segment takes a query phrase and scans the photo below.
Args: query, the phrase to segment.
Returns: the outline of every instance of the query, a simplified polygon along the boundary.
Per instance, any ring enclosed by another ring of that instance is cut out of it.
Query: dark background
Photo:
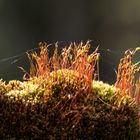
[[[106,82],[113,83],[115,78],[115,74],[114,69],[116,69],[118,63],[123,54],[126,49],[138,47],[140,44],[140,0],[115,0],[117,1],[109,0],[43,0],[0,0],[0,77],[5,80],[16,79],[22,79],[23,74],[16,66],[21,66],[27,68],[28,61],[26,57],[25,52],[30,49],[37,47],[39,41],[47,41],[48,43],[52,43],[57,41],[61,42],[62,41],[64,42],[59,45],[63,46],[71,41],[77,41],[75,42],[86,41],[89,39],[93,40],[92,45],[93,49],[98,45],[100,45],[101,60],[100,67],[101,79]],[[136,59],[138,61],[140,54],[137,54]]]

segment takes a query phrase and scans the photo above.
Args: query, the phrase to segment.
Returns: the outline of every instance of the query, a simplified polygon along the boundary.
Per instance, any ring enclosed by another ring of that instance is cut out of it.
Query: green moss
[[[10,138],[23,139],[44,139],[42,138],[51,139],[77,139],[112,140],[127,140],[131,139],[134,140],[139,139],[139,120],[135,103],[130,102],[130,97],[124,97],[123,101],[120,105],[116,104],[117,94],[119,94],[119,90],[114,87],[99,81],[93,81],[92,85],[92,89],[91,93],[86,93],[86,90],[84,90],[85,84],[85,80],[81,80],[81,84],[78,80],[78,75],[75,71],[69,70],[60,70],[51,73],[49,77],[45,78],[35,78],[29,81],[19,82],[21,81],[12,81],[6,85],[1,81],[0,89],[7,88],[6,92],[2,90],[1,91],[0,105],[2,106],[2,109],[0,121],[2,125],[0,127],[0,134],[1,138],[6,139]],[[57,103],[61,101],[60,105]],[[57,108],[53,108],[56,106],[57,104]],[[61,98],[65,96],[65,98]]]
[[[57,47],[55,48],[53,57],[49,59],[47,43],[40,43],[40,55],[35,52],[28,54],[30,65],[29,79],[23,82],[15,80],[9,81],[8,85],[0,79],[0,131],[0,138],[6,140],[17,139],[21,140],[56,139],[78,139],[83,140],[87,139],[92,140],[140,140],[140,124],[137,106],[135,100],[136,98],[139,99],[139,90],[137,90],[135,98],[132,97],[131,88],[133,88],[133,84],[131,85],[131,79],[133,80],[133,77],[130,73],[129,69],[125,68],[129,63],[134,73],[135,70],[131,64],[131,59],[136,50],[126,52],[124,58],[122,59],[118,68],[119,72],[117,76],[116,89],[115,87],[100,81],[93,80],[93,78],[99,79],[99,57],[98,48],[91,54],[89,56],[90,40],[85,45],[73,43],[68,48],[64,48],[59,56]],[[126,79],[130,79],[128,84]],[[137,88],[139,89],[138,81]],[[122,67],[124,71],[122,73]],[[127,85],[128,85],[132,87],[125,86]]]
[[[119,94],[119,90],[118,90],[113,86],[108,85],[110,84],[106,84],[101,81],[93,81],[92,86],[93,88],[92,89],[95,94],[97,93],[104,101],[111,102],[111,101],[114,102],[115,102],[115,101],[117,98],[117,94]]]

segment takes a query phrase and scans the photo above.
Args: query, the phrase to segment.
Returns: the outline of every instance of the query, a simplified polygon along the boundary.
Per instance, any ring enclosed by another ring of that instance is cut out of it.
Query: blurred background
[[[74,41],[78,42],[82,41],[85,42],[89,39],[94,41],[91,42],[93,49],[100,45],[100,51],[101,55],[100,68],[101,80],[110,83],[114,83],[115,77],[115,70],[119,61],[123,54],[126,49],[133,48],[140,46],[140,0],[119,0],[115,1],[109,0],[104,1],[102,0],[58,0],[60,1],[52,0],[11,0],[13,1],[5,0],[0,0],[0,78],[3,78],[5,80],[17,79],[22,80],[23,73],[16,67],[21,66],[28,70],[28,60],[25,53],[27,50],[32,49],[36,47],[40,41],[45,41],[49,43],[60,42],[60,46],[64,47],[64,44],[69,44],[70,41]],[[137,53],[135,60],[140,59],[140,54]]]

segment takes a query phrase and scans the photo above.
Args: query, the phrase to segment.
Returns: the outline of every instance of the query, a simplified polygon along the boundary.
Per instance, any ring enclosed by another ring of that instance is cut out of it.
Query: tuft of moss
[[[50,75],[49,79],[40,79],[40,83],[37,80],[31,81],[18,82],[18,86],[15,84],[11,84],[14,86],[4,94],[1,94],[0,103],[1,107],[0,123],[1,121],[0,132],[0,137],[3,139],[78,139],[111,140],[119,140],[124,139],[128,140],[130,139],[134,140],[139,139],[139,119],[136,108],[135,104],[127,100],[118,106],[115,101],[118,90],[114,87],[99,81],[93,81],[92,86],[92,90],[90,94],[86,94],[84,90],[80,90],[80,92],[78,92],[79,83],[76,81],[79,74],[75,74],[74,71],[62,70],[55,72]],[[42,99],[48,95],[48,101]],[[5,87],[9,88],[9,83]],[[85,85],[83,84],[80,88]],[[61,101],[60,105],[58,103]],[[58,106],[55,108],[56,104]],[[43,98],[40,95],[42,94]]]
[[[98,47],[92,54],[87,55],[90,47],[89,40],[85,45],[81,44],[77,45],[75,43],[70,45],[68,49],[64,48],[61,55],[58,55],[58,51],[56,47],[52,58],[48,58],[48,47],[46,43],[41,44],[40,56],[36,53],[28,54],[31,66],[29,75],[27,72],[28,78],[24,82],[13,80],[6,84],[1,79],[0,82],[0,134],[0,138],[6,140],[11,140],[15,139],[24,140],[37,140],[44,139],[42,140],[55,139],[76,139],[83,140],[87,139],[100,140],[140,140],[140,125],[137,104],[134,98],[125,91],[131,91],[129,87],[126,84],[127,75],[123,81],[118,72],[118,76],[116,85],[110,85],[97,80],[99,77],[99,66],[98,59],[99,61]],[[136,91],[137,101],[139,101],[139,90]],[[122,66],[119,69],[121,74]],[[122,64],[126,67],[126,62]]]

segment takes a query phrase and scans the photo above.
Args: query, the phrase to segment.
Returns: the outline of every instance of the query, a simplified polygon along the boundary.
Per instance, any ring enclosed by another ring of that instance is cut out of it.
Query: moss
[[[93,92],[98,94],[103,100],[107,102],[112,102],[110,101],[115,102],[117,98],[117,94],[119,93],[119,90],[114,87],[113,85],[111,86],[108,84],[106,84],[101,81],[93,81],[92,85],[93,89]]]
[[[81,90],[79,94],[75,96],[78,91],[79,84],[77,80],[79,76],[74,71],[62,70],[63,71],[58,70],[50,75],[49,79],[40,78],[40,83],[36,78],[29,81],[19,82],[21,81],[14,81],[14,82],[19,84],[13,84],[13,81],[8,84],[4,86],[8,88],[12,84],[12,88],[2,95],[0,103],[2,107],[2,112],[0,122],[1,120],[2,124],[0,128],[1,132],[0,134],[2,138],[6,139],[10,138],[27,139],[44,139],[42,138],[49,139],[87,139],[104,140],[137,139],[139,138],[139,122],[135,104],[129,103],[126,96],[125,101],[119,107],[115,101],[118,97],[116,95],[119,91],[114,87],[99,81],[93,81],[92,86],[92,91],[90,94],[86,94],[84,90]],[[54,108],[64,95],[67,96],[56,108]],[[70,95],[74,98],[75,102],[68,101]],[[48,97],[50,101],[43,100],[46,95],[50,95]],[[82,84],[84,88],[84,81]],[[64,108],[61,110],[62,106]]]
[[[120,75],[118,72],[116,86],[107,84],[96,80],[99,76],[99,69],[98,65],[99,55],[97,52],[98,48],[89,56],[88,52],[90,45],[88,41],[83,47],[82,43],[77,46],[75,43],[70,45],[68,49],[64,48],[60,56],[56,47],[52,58],[48,60],[48,52],[46,43],[42,43],[40,55],[34,52],[31,56],[28,55],[31,65],[29,79],[23,82],[15,80],[9,81],[8,85],[0,79],[0,107],[1,105],[0,114],[0,139],[21,139],[30,140],[41,139],[78,139],[83,140],[87,139],[100,140],[140,140],[140,125],[137,105],[134,98],[130,95],[131,88],[127,86],[126,81],[123,77],[120,77],[122,67],[119,67]],[[137,89],[136,96],[139,102],[139,94]],[[129,79],[128,74],[125,78]],[[125,62],[123,66],[127,66]],[[129,81],[128,85],[132,84]]]
[[[4,83],[2,79],[0,79],[0,93],[3,94],[7,91],[6,87],[5,82]]]

